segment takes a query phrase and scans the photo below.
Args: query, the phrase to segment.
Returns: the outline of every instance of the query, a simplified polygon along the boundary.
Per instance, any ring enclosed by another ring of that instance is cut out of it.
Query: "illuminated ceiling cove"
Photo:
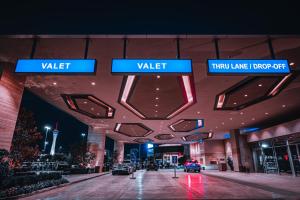
[[[196,102],[195,92],[193,87],[194,83],[192,77],[186,75],[182,76],[170,75],[159,75],[141,76],[129,75],[124,78],[120,94],[119,103],[135,114],[142,119],[153,120],[167,120],[172,118],[192,105]]]
[[[204,120],[202,119],[182,119],[170,125],[169,128],[174,132],[190,132],[190,131],[198,129],[204,127]]]
[[[144,137],[152,133],[153,132],[152,130],[141,123],[117,123],[114,130],[116,132],[125,135],[129,137]]]
[[[82,94],[61,94],[62,97],[69,108],[74,111],[82,114],[92,118],[100,118],[98,119],[105,118],[113,118],[115,110],[115,109],[99,99],[92,95]]]
[[[249,77],[243,80],[226,90],[216,96],[216,100],[215,107],[216,110],[239,110],[265,100],[279,94],[280,91],[284,89],[292,80],[295,76],[293,74],[289,74],[285,76],[267,76]]]

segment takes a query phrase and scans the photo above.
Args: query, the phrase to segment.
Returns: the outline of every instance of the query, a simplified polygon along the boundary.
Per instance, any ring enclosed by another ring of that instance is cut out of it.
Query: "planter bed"
[[[1,181],[0,186],[0,198],[6,198],[29,193],[45,188],[55,186],[69,182],[60,175],[61,174],[55,173],[43,173],[38,175],[18,176],[8,177]]]

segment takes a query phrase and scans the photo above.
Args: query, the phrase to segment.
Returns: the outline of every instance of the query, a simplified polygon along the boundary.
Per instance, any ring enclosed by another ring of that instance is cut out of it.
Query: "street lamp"
[[[45,126],[44,129],[46,129],[46,132],[44,144],[44,151],[43,149],[44,153],[46,151],[46,147],[48,143],[47,140],[48,131],[52,129],[51,128],[50,126]]]
[[[81,133],[82,141],[84,143],[86,135],[86,133]]]

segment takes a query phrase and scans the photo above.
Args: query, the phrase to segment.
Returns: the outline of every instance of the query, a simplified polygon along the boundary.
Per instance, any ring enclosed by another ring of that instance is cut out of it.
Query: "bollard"
[[[174,177],[171,178],[180,178],[176,176],[176,165],[174,165]]]
[[[136,179],[136,177],[134,177],[134,171],[132,171],[132,177],[131,175],[130,179]]]

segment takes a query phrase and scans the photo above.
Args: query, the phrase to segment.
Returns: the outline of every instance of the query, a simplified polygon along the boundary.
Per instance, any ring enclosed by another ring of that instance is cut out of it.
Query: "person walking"
[[[232,172],[233,170],[234,172],[233,162],[231,158],[232,157],[227,157],[227,162]]]

